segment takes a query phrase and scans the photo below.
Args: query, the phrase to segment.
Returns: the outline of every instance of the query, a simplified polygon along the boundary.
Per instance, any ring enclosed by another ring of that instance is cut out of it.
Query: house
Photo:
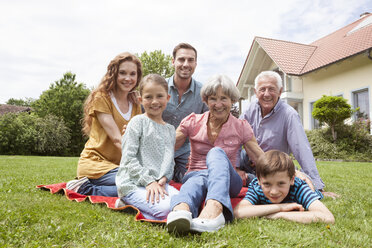
[[[314,102],[324,95],[343,96],[353,108],[360,108],[358,115],[371,119],[372,115],[372,13],[364,13],[354,22],[308,45],[287,41],[259,37],[255,37],[237,83],[241,96],[249,101],[254,94],[254,79],[261,71],[270,70],[277,70],[283,78],[283,91],[281,98],[297,110],[301,117],[305,129],[317,128],[318,124],[311,114]]]
[[[0,104],[0,116],[5,114],[8,113],[17,113],[26,112],[30,113],[32,109],[30,107],[20,106],[4,104]]]

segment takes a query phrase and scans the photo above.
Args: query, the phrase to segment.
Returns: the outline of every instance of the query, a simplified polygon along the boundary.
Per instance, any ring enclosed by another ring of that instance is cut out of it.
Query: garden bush
[[[306,131],[314,156],[319,159],[339,159],[351,161],[372,161],[372,137],[367,130],[369,130],[365,122],[357,121],[349,125],[340,125],[336,127],[338,135],[337,141],[333,141],[332,133],[329,127],[325,128]]]
[[[27,117],[28,114],[16,114],[10,113],[4,115],[0,117],[0,154],[21,154],[26,155],[31,154],[31,150],[35,141],[36,132],[33,127],[34,117],[31,116]]]
[[[48,115],[43,118],[33,114],[24,113],[16,114],[11,112],[0,117],[0,154],[7,155],[65,155],[70,139],[70,134],[69,130],[65,125],[63,121],[56,117],[51,115]]]

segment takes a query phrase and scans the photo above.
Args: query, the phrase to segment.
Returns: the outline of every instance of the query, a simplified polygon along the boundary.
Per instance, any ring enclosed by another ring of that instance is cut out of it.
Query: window
[[[359,106],[359,110],[356,112],[355,117],[357,119],[361,118],[365,119],[369,119],[370,118],[369,113],[369,94],[368,89],[364,89],[362,90],[353,92],[353,98],[354,108],[358,108]]]
[[[320,128],[320,125],[319,120],[315,119],[312,115],[312,113],[314,106],[315,101],[313,102],[311,102],[310,105],[310,115],[311,125],[311,129],[316,129]]]

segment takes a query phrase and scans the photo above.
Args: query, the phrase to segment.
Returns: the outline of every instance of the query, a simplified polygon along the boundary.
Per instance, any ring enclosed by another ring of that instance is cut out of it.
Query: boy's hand
[[[166,197],[163,195],[168,195],[168,194],[165,190],[164,186],[160,185],[158,182],[154,181],[146,186],[146,192],[147,190],[146,198],[147,202],[150,202],[150,200],[152,204],[155,204],[155,199],[157,203],[160,201],[160,196],[161,196],[163,200]]]
[[[284,204],[279,204],[279,205],[281,209],[280,211],[282,212],[297,211],[304,211],[304,209],[302,205],[295,203],[282,203]]]

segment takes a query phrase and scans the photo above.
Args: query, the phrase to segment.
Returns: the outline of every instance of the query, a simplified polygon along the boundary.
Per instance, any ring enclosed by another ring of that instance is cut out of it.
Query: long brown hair
[[[134,55],[128,52],[124,52],[116,56],[109,64],[107,68],[107,72],[96,89],[93,90],[87,98],[84,104],[84,117],[82,121],[83,127],[82,129],[84,134],[89,137],[89,135],[92,123],[92,118],[89,114],[90,108],[92,107],[93,101],[97,93],[100,92],[108,97],[110,92],[114,89],[117,83],[118,72],[120,64],[126,61],[130,61],[136,64],[137,68],[137,82],[133,89],[137,87],[142,78],[142,66],[140,60]],[[132,97],[128,97],[128,101],[132,101]]]

